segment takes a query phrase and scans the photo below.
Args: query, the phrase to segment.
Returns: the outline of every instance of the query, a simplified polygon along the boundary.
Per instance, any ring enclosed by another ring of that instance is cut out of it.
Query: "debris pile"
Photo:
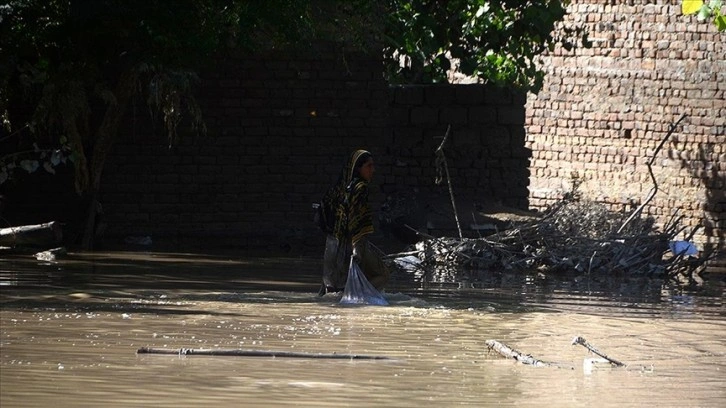
[[[675,240],[684,230],[678,226],[680,217],[673,217],[660,229],[656,228],[652,218],[626,219],[626,214],[614,212],[597,202],[579,199],[565,199],[548,209],[542,216],[488,236],[474,239],[431,238],[413,245],[405,252],[387,257],[396,260],[406,259],[418,268],[448,266],[492,270],[511,270],[534,271],[544,273],[562,273],[573,272],[607,276],[632,276],[673,280],[680,283],[691,283],[700,279],[699,274],[705,266],[706,257],[696,258],[689,252],[674,253],[671,249]]]

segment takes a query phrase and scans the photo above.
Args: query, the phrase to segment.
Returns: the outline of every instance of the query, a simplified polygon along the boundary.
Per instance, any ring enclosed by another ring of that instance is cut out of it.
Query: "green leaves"
[[[685,15],[697,14],[698,21],[702,22],[707,20],[712,17],[714,25],[716,26],[718,31],[726,31],[726,17],[722,12],[723,0],[710,0],[706,2],[702,0],[682,0],[682,13]]]
[[[703,5],[700,9],[697,16],[698,21],[704,21],[710,17],[711,15],[711,10],[707,5]]]
[[[384,54],[389,81],[395,83],[423,83],[446,82],[451,74],[450,67],[458,67],[458,72],[485,82],[515,87],[536,92],[541,88],[541,72],[536,62],[539,55],[558,44],[569,50],[588,44],[586,32],[580,27],[565,26],[561,31],[556,25],[562,21],[566,13],[563,0],[537,0],[525,2],[502,0],[390,0],[384,48]]]
[[[718,31],[725,31],[726,29],[726,16],[724,15],[719,15],[714,19],[714,23],[716,24]]]

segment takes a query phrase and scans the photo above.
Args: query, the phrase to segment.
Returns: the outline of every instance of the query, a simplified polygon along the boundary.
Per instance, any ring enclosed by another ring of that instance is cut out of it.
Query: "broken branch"
[[[593,353],[601,357],[609,362],[613,365],[618,366],[624,366],[625,364],[621,362],[609,357],[595,348],[591,345],[581,336],[577,336],[572,340],[572,345],[578,344],[583,346]]]

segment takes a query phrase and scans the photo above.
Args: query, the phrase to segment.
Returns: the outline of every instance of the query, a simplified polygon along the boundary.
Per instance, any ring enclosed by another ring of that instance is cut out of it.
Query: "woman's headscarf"
[[[368,182],[359,175],[359,168],[372,156],[370,152],[363,150],[354,151],[341,171],[337,184],[327,192],[324,198],[325,204],[334,210],[334,220],[330,220],[333,225],[333,235],[340,241],[350,240],[354,244],[364,236],[373,232],[372,216],[368,202]]]

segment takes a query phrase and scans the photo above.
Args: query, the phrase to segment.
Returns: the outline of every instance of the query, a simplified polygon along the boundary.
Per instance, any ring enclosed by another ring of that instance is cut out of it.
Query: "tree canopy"
[[[15,0],[0,6],[0,112],[6,132],[17,132],[8,112],[8,104],[22,102],[32,106],[33,114],[28,126],[21,129],[34,138],[53,135],[67,147],[76,166],[76,185],[79,192],[87,191],[92,171],[86,161],[95,159],[101,167],[104,152],[97,150],[94,157],[93,146],[106,149],[105,138],[112,138],[121,115],[132,96],[143,96],[154,112],[160,114],[170,137],[183,114],[187,114],[201,126],[201,116],[191,92],[196,76],[196,70],[224,47],[234,46],[244,50],[253,50],[262,46],[272,48],[302,37],[309,29],[310,20],[293,0],[271,0],[259,2],[212,0],[176,0],[172,2],[160,0]],[[13,171],[12,163],[5,160],[0,167],[0,184]]]
[[[16,0],[0,5],[0,113],[5,133],[0,140],[17,147],[15,151],[0,157],[0,184],[11,178],[18,168],[30,172],[43,168],[52,172],[53,167],[70,159],[74,165],[76,191],[87,198],[89,207],[83,246],[91,248],[101,177],[106,158],[118,133],[119,126],[133,98],[144,98],[153,113],[159,117],[171,139],[182,116],[190,117],[195,125],[202,127],[201,113],[193,96],[196,72],[222,50],[232,48],[247,51],[270,49],[309,37],[311,19],[304,2],[292,0],[267,0],[263,2],[220,0]],[[17,113],[27,124],[15,129]]]

